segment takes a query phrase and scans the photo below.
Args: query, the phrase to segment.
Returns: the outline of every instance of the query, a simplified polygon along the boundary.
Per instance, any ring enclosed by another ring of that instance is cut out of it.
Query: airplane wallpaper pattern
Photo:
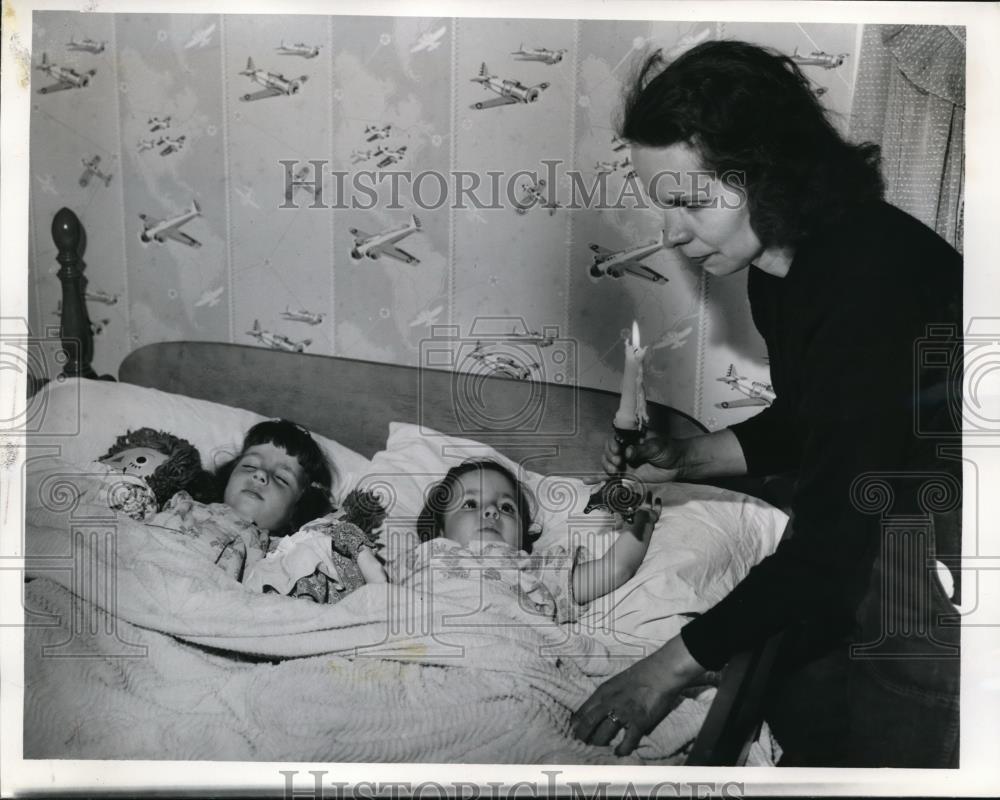
[[[624,339],[636,319],[648,352],[646,367],[650,397],[691,414],[713,429],[755,413],[767,391],[748,406],[731,402],[768,383],[767,355],[743,302],[746,275],[710,280],[657,244],[663,222],[656,210],[568,208],[573,170],[586,187],[601,178],[614,199],[631,179],[628,148],[613,135],[621,94],[637,56],[652,46],[675,52],[709,38],[743,38],[793,53],[823,53],[830,59],[802,67],[844,127],[852,106],[859,25],[266,15],[114,14],[51,11],[33,15],[31,88],[30,323],[34,332],[57,326],[60,289],[49,227],[54,212],[66,205],[80,216],[87,233],[85,258],[89,313],[97,328],[94,368],[113,375],[127,352],[150,342],[188,339],[220,341],[412,365],[426,364],[426,343],[444,331],[454,347],[452,360],[435,368],[484,369],[511,379],[555,381],[618,390]],[[480,183],[476,198],[491,199],[490,173],[502,175],[500,208],[456,207],[455,175]],[[361,207],[332,207],[361,172],[403,173],[412,180],[382,181],[355,196]],[[636,248],[642,255],[628,261],[612,254]]]

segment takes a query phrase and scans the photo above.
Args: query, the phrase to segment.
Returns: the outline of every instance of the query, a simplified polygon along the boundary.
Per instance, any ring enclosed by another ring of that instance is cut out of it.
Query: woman
[[[958,425],[949,410],[949,387],[918,356],[929,325],[950,326],[951,358],[960,333],[962,263],[954,249],[918,221],[885,203],[876,145],[850,145],[834,130],[802,72],[786,57],[743,42],[702,43],[664,68],[658,54],[647,60],[626,102],[621,135],[632,144],[632,163],[651,200],[664,211],[665,241],[710,275],[724,276],[749,268],[748,297],[754,321],[767,345],[776,401],[759,415],[727,429],[683,441],[650,436],[623,454],[642,479],[667,480],[798,471],[791,505],[794,532],[726,598],[658,650],[601,686],[574,714],[574,731],[585,742],[608,745],[624,730],[616,752],[626,754],[665,717],[680,689],[781,629],[821,650],[826,667],[805,694],[842,713],[834,738],[842,750],[809,755],[810,728],[831,720],[800,719],[782,745],[797,764],[913,767],[958,766],[958,630],[940,623],[953,610],[931,564],[958,552],[959,461],[938,453],[937,445],[953,441]],[[613,473],[623,467],[623,455],[612,440],[605,450],[604,469]],[[944,489],[927,509],[928,485]],[[909,528],[889,523],[909,519]]]

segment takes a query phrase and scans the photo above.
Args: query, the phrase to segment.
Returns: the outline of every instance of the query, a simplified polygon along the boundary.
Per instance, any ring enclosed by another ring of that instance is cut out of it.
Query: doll
[[[321,603],[334,604],[365,583],[385,581],[385,576],[375,554],[378,544],[378,531],[385,517],[385,510],[373,492],[355,489],[346,497],[341,509],[304,525],[298,532],[281,540],[276,549],[254,567],[244,582],[249,588],[267,593],[280,593]]]
[[[124,479],[109,489],[109,504],[113,509],[122,511],[137,520],[143,520],[155,513],[178,491],[185,490],[196,500],[209,500],[213,484],[212,474],[202,469],[199,451],[188,441],[164,432],[144,427],[118,437],[115,443],[99,461],[111,470],[111,474],[121,474]]]

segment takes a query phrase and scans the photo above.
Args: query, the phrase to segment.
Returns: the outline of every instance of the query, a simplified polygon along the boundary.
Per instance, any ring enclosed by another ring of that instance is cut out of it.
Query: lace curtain
[[[864,28],[850,126],[851,139],[872,141],[881,145],[888,201],[926,223],[961,252],[962,248],[963,178],[965,151],[965,29],[949,26],[877,25]]]

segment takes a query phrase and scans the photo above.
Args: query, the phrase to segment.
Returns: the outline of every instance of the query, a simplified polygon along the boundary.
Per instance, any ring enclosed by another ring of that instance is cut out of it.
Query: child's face
[[[491,543],[503,543],[520,550],[521,520],[517,505],[515,488],[505,476],[493,470],[481,470],[463,474],[456,480],[454,500],[445,513],[442,534],[445,538],[467,545],[474,542]]]
[[[260,528],[273,531],[281,528],[288,520],[305,488],[305,475],[297,459],[289,455],[285,450],[269,443],[249,447],[239,459],[228,481],[224,495],[224,502],[245,519],[255,522]]]

